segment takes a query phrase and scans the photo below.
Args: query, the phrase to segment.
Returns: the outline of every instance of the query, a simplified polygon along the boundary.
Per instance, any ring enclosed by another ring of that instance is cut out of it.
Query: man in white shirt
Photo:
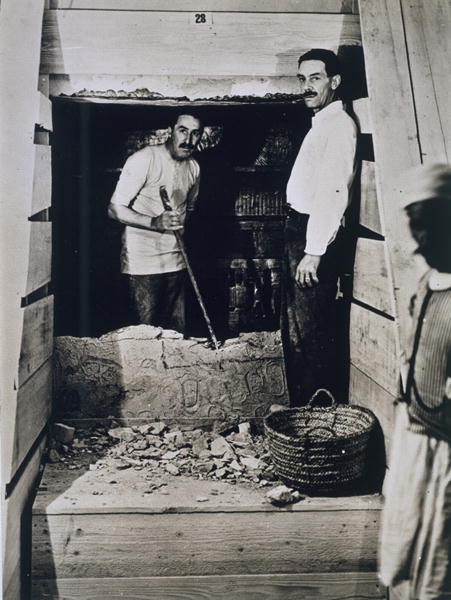
[[[288,385],[292,405],[304,405],[318,388],[325,387],[336,393],[336,374],[337,356],[334,348],[336,323],[335,306],[342,240],[341,221],[349,202],[349,193],[356,169],[356,152],[357,130],[355,123],[345,111],[337,93],[341,80],[340,65],[337,56],[329,50],[313,49],[300,57],[298,63],[298,77],[305,105],[313,111],[312,126],[304,139],[293,167],[287,187],[287,200],[289,207],[286,229],[286,261],[285,288],[282,306],[281,326]]]
[[[121,271],[128,276],[131,294],[140,323],[164,327],[184,332],[184,290],[186,278],[186,268],[173,231],[183,229],[187,211],[192,210],[198,194],[200,170],[197,162],[191,157],[202,134],[202,127],[198,118],[187,114],[178,116],[165,145],[147,146],[136,152],[127,159],[108,208],[108,215],[126,226],[122,240]],[[173,210],[165,211],[160,195],[160,188],[165,185]]]

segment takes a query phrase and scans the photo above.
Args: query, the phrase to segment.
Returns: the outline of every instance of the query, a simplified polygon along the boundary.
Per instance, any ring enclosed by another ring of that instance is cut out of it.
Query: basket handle
[[[330,403],[330,407],[325,407],[328,408],[335,408],[337,403],[334,397],[329,390],[328,390],[324,388],[319,388],[313,395],[309,401],[307,406],[311,407],[312,408],[313,407],[313,403],[316,398],[319,394],[323,392],[324,393],[329,397]]]
[[[335,431],[334,431],[332,427],[322,426],[315,426],[317,427],[313,427],[306,431],[306,436],[309,436],[310,433],[317,430],[322,430],[332,434],[333,437],[337,437],[337,435]]]

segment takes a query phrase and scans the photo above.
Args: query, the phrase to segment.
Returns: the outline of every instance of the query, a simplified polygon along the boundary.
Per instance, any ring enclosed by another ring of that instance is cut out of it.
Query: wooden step
[[[381,500],[378,495],[331,498],[307,498],[285,508],[277,508],[265,501],[265,490],[247,485],[179,477],[168,478],[168,485],[151,494],[146,493],[145,471],[104,469],[84,472],[67,470],[58,465],[48,465],[33,509],[33,575],[35,598],[93,598],[110,597],[169,598],[172,589],[174,598],[226,597],[224,590],[233,587],[233,598],[250,597],[250,589],[268,589],[268,598],[360,598],[384,598],[375,576],[377,539]],[[319,595],[330,583],[337,586],[337,596]],[[306,586],[316,589],[310,597],[299,593]],[[176,595],[186,584],[188,596]],[[120,596],[130,580],[128,595]],[[167,587],[167,597],[159,592]],[[199,503],[199,496],[208,499]],[[216,590],[214,596],[206,591]]]
[[[313,573],[311,574],[283,574],[255,575],[167,577],[117,578],[40,580],[36,581],[33,598],[76,600],[125,600],[264,600],[384,600],[386,596],[385,590],[378,581],[375,574],[361,573],[333,573],[329,574]]]

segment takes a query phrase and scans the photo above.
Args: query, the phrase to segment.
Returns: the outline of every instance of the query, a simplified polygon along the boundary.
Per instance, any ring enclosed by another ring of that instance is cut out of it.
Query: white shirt
[[[341,101],[334,101],[316,113],[312,121],[312,127],[305,137],[293,167],[287,187],[287,201],[295,211],[309,215],[307,229],[305,253],[320,256],[325,253],[328,245],[335,237],[340,225],[341,220],[349,202],[349,190],[355,174],[357,130],[355,123],[344,110]]]
[[[191,210],[197,197],[199,184],[199,164],[193,159],[180,161],[173,159],[165,145],[147,146],[130,156],[126,161],[111,202],[133,208],[136,212],[153,217],[159,216],[164,210],[159,190],[161,185],[165,185],[173,208],[177,210],[183,224],[187,208]],[[157,232],[126,225],[122,239],[121,272],[136,275],[158,274],[177,271],[186,267],[173,232]]]

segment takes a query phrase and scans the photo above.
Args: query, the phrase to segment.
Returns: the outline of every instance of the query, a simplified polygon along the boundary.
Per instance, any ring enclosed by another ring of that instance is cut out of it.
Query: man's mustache
[[[184,143],[182,143],[178,146],[181,148],[190,149],[194,149],[194,146],[190,144]]]
[[[303,98],[308,98],[317,96],[317,93],[313,92],[307,92],[303,94],[301,94],[302,99]]]

